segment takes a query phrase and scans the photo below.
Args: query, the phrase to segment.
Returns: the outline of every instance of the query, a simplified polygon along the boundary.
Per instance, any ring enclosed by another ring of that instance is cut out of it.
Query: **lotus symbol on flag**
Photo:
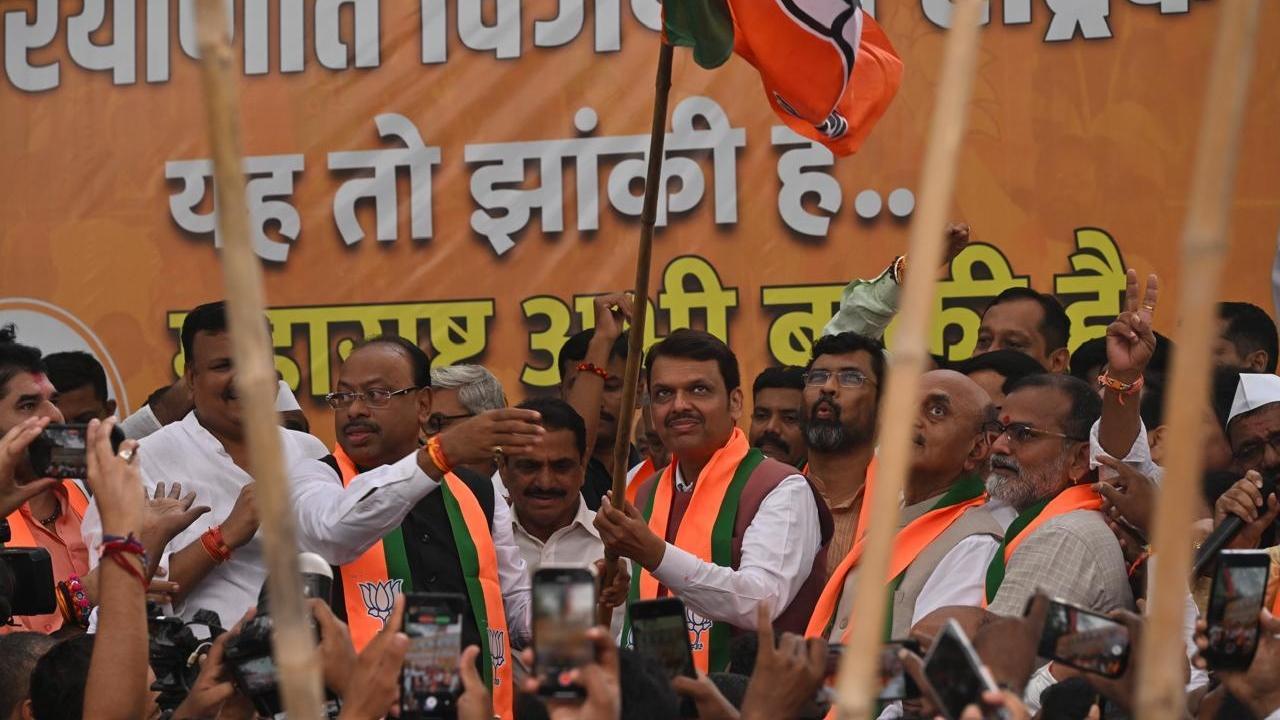
[[[504,634],[503,630],[487,629],[491,660],[495,670],[499,669],[505,662],[505,651]],[[498,685],[498,678],[495,674],[493,683]]]
[[[396,596],[401,592],[403,580],[398,579],[379,582],[362,582],[358,584],[366,610],[369,615],[378,619],[384,625],[389,618],[393,608]]]
[[[688,631],[694,635],[693,639],[691,643],[691,649],[695,651],[700,651],[704,649],[703,637],[704,633],[712,627],[713,623],[710,619],[704,618],[691,610],[686,609],[686,620]]]

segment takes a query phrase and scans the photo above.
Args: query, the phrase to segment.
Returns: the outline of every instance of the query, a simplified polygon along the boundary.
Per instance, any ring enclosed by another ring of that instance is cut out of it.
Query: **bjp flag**
[[[778,116],[794,131],[824,145],[840,156],[854,153],[889,106],[901,83],[903,64],[875,20],[862,11],[860,0],[664,0],[664,36],[670,44],[693,47],[695,61],[705,67],[716,67],[728,59],[730,47],[760,72],[767,97]]]

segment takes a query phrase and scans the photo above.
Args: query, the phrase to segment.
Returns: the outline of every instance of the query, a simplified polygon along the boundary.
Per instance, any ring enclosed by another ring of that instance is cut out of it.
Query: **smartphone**
[[[535,674],[540,678],[539,695],[559,699],[576,699],[585,697],[585,690],[570,679],[570,671],[595,661],[595,652],[587,632],[594,624],[596,605],[595,573],[590,567],[545,565],[533,575],[533,641],[535,661]]]
[[[1246,670],[1252,662],[1259,638],[1258,616],[1262,608],[1269,574],[1270,560],[1267,551],[1249,550],[1224,550],[1219,553],[1217,570],[1213,583],[1206,615],[1209,646],[1202,654],[1211,668],[1217,670]]]
[[[636,651],[657,661],[664,669],[669,681],[680,676],[697,679],[691,651],[686,610],[682,600],[672,597],[633,603],[629,609],[634,647]],[[681,718],[697,718],[696,705],[691,698],[681,697]]]
[[[957,720],[968,705],[979,703],[984,692],[998,690],[993,678],[980,660],[959,624],[952,618],[934,640],[925,659],[924,674],[928,682],[936,704],[948,720]]]
[[[48,477],[66,479],[84,479],[87,475],[86,449],[87,445],[87,424],[49,424],[32,442],[28,449],[30,464],[36,478]],[[113,451],[117,453],[126,436],[118,426],[113,426],[110,439]]]
[[[1055,599],[1050,601],[1038,648],[1038,655],[1077,669],[1111,678],[1120,677],[1126,671],[1130,652],[1130,638],[1127,626],[1104,616]]]
[[[917,641],[909,639],[887,641],[880,649],[878,680],[879,684],[878,702],[889,702],[913,699],[920,697],[919,687],[907,672],[899,653],[904,649],[916,654],[921,654],[921,646]],[[845,648],[843,644],[833,643],[828,646],[827,668],[826,673],[829,678],[835,678]]]
[[[435,593],[407,593],[403,627],[410,643],[401,672],[400,717],[405,720],[454,718],[461,685],[459,670],[459,657],[462,650],[462,627],[467,599],[459,594]]]

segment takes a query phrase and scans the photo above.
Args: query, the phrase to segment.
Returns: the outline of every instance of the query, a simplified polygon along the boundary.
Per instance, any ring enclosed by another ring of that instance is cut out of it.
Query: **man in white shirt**
[[[223,302],[214,302],[197,307],[184,319],[182,343],[186,364],[184,379],[191,389],[195,409],[179,422],[168,425],[140,440],[138,462],[149,494],[158,482],[181,482],[186,490],[197,494],[197,503],[212,508],[170,542],[160,565],[167,567],[167,580],[179,585],[174,597],[174,611],[189,619],[201,608],[216,612],[225,628],[232,626],[250,608],[255,606],[266,574],[261,541],[257,537],[259,520],[254,500],[254,479],[247,473],[248,453],[234,381],[235,371]],[[327,454],[323,443],[308,434],[280,428],[286,465]],[[101,538],[101,524],[95,502],[86,513],[83,532],[87,547],[97,547]]]
[[[803,630],[822,584],[825,559],[821,551],[830,535],[830,516],[821,521],[817,493],[795,469],[764,457],[735,425],[741,415],[743,398],[736,356],[720,339],[699,330],[676,330],[651,349],[646,365],[655,426],[673,455],[672,466],[639,488],[636,506],[620,498],[603,501],[595,523],[607,548],[633,561],[633,573],[642,573],[633,600],[658,598],[669,592],[685,601],[695,664],[707,671],[720,671],[727,662],[728,631],[755,630],[759,604],[770,607],[775,626],[785,630]]]
[[[327,397],[334,410],[338,445],[332,458],[296,464],[291,471],[300,543],[340,568],[335,578],[336,612],[347,619],[358,647],[367,642],[387,618],[395,589],[423,592],[469,592],[459,560],[458,535],[439,489],[449,469],[437,466],[426,448],[419,450],[418,433],[433,411],[429,360],[421,349],[401,337],[381,336],[363,342],[342,365],[335,392]],[[509,506],[495,493],[490,479],[461,468],[535,445],[544,434],[534,411],[505,409],[484,412],[476,417],[454,423],[432,438],[488,519],[510,640],[518,647],[530,637],[530,584],[526,567],[512,535]],[[464,624],[464,645],[482,642],[470,604]],[[379,579],[364,576],[364,562],[384,557]],[[481,541],[467,528],[479,550]],[[371,615],[379,621],[366,628]]]

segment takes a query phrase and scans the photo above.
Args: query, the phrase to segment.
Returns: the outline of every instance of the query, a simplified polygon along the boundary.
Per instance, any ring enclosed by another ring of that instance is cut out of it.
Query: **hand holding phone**
[[[958,720],[968,705],[982,705],[982,695],[986,692],[998,692],[998,688],[989,672],[981,662],[960,625],[952,618],[935,638],[926,657],[923,671],[935,704],[948,720]]]
[[[590,568],[583,566],[564,566],[548,565],[536,571],[533,578],[533,641],[535,660],[535,673],[539,679],[539,694],[545,697],[559,699],[579,699],[586,696],[584,688],[572,680],[572,671],[593,662],[595,658],[595,647],[586,633],[594,624],[596,605],[595,575]]]
[[[1248,550],[1224,550],[1220,553],[1205,619],[1207,629],[1208,647],[1200,653],[1213,670],[1244,670],[1250,666],[1257,648],[1260,633],[1258,618],[1263,605],[1270,567],[1270,556],[1266,551]]]
[[[48,424],[32,442],[28,449],[31,468],[36,478],[50,477],[64,479],[82,479],[87,477],[87,424]],[[115,424],[111,431],[112,452],[116,453],[125,439],[124,432]]]
[[[462,648],[462,625],[467,599],[460,594],[430,593],[410,593],[406,597],[403,631],[409,638],[409,646],[401,673],[400,717],[404,720],[455,718],[460,688],[459,659]]]
[[[1123,624],[1103,615],[1055,599],[1050,601],[1048,610],[1038,645],[1038,655],[1073,668],[1111,678],[1117,678],[1123,675],[1128,665],[1131,645],[1128,628]]]
[[[906,650],[920,656],[921,648],[917,641],[909,639],[887,641],[881,648],[879,660],[878,683],[878,702],[889,702],[919,698],[921,691],[906,669],[899,651]],[[828,678],[835,678],[845,649],[843,644],[833,643],[828,646],[828,663],[826,673]]]

